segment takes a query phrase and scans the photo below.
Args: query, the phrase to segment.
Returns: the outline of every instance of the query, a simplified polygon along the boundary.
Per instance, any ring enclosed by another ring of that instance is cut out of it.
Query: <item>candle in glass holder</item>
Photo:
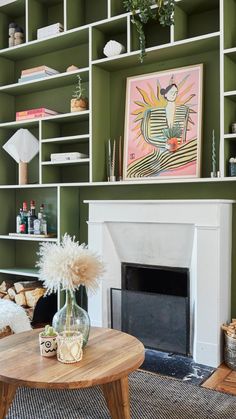
[[[82,358],[83,350],[82,352],[83,342],[83,336],[81,332],[69,331],[65,331],[60,333],[59,332],[57,339],[58,346],[57,353],[57,358],[60,362],[65,363],[72,363],[80,361]]]

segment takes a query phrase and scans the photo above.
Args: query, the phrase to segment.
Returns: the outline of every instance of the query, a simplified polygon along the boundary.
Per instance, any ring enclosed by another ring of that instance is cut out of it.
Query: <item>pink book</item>
[[[22,116],[34,114],[41,113],[45,113],[54,115],[58,114],[58,112],[45,108],[35,108],[37,109],[33,109],[22,111],[20,111],[16,112],[16,116]]]

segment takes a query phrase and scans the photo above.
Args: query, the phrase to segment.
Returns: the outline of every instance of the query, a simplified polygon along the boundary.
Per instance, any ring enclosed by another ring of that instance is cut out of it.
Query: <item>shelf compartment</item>
[[[65,142],[44,142],[41,149],[42,163],[43,164],[47,165],[48,164],[55,165],[62,164],[62,162],[52,162],[50,156],[53,153],[60,153],[77,152],[85,154],[89,157],[89,142],[87,138],[85,138],[82,142],[81,138],[78,142],[72,141],[72,142],[69,140]],[[63,164],[73,164],[78,163],[87,162],[90,160],[87,158],[82,158],[78,160],[64,161]]]
[[[0,184],[18,184],[18,164],[2,147],[10,138],[17,130],[13,128],[0,128]],[[37,154],[28,164],[28,182],[33,184],[39,182],[39,158]],[[39,137],[39,127],[38,126],[34,127],[27,127],[32,134],[38,139]]]
[[[123,4],[123,0],[110,0],[110,11],[111,17],[126,13],[126,11]]]
[[[67,0],[66,3],[67,27],[67,29],[70,29],[93,23],[100,20],[107,19],[108,15],[107,4],[107,0],[99,0],[99,8],[97,0]]]
[[[29,15],[28,24],[28,31],[29,41],[36,40],[37,38],[37,29],[56,23],[61,23],[64,27],[64,7],[63,0],[52,0],[48,1],[44,0],[30,0],[28,3],[28,17]]]
[[[10,3],[1,7],[0,8],[0,49],[8,48],[8,29],[9,23],[10,23],[14,22],[24,30],[24,40],[26,36],[25,7],[25,0],[18,0],[13,3]]]
[[[2,221],[0,229],[0,238],[3,239],[13,241],[23,240],[30,241],[42,241],[42,238],[21,237],[9,236],[9,233],[12,233],[16,231],[16,217],[19,212],[19,210],[22,206],[23,201],[27,201],[29,209],[30,200],[34,199],[36,203],[36,214],[39,210],[39,208],[42,203],[45,205],[45,213],[47,217],[48,225],[48,233],[57,234],[57,187],[34,188],[32,185],[30,188],[4,189],[0,189],[0,201],[9,203],[7,206],[3,206],[2,213]],[[46,241],[50,240],[55,241],[55,238],[47,238]],[[14,266],[18,266],[17,262]]]
[[[179,47],[181,49],[187,45],[183,45],[165,49],[165,57],[162,56],[162,50],[158,49],[149,53],[141,66],[137,61],[130,66],[131,57],[120,59],[123,63],[121,72],[119,65],[116,65],[116,71],[114,71],[114,63],[108,62],[93,64],[92,69],[93,88],[92,91],[92,126],[93,130],[92,155],[92,182],[101,182],[107,179],[105,152],[107,142],[109,138],[118,140],[121,134],[123,138],[123,131],[125,115],[126,91],[126,81],[127,77],[142,75],[187,66],[203,63],[204,69],[204,111],[209,117],[203,119],[202,134],[202,176],[209,176],[211,169],[211,147],[212,129],[215,129],[216,140],[219,141],[220,122],[219,105],[220,101],[219,84],[220,77],[219,72],[219,50],[209,50],[209,40],[207,40],[207,47],[205,52],[199,50],[202,41],[196,44],[196,51],[191,42],[189,54],[181,54],[176,60],[172,55],[172,50],[174,56]],[[119,97],[119,101],[112,100],[115,97]],[[137,55],[131,58],[137,60]],[[214,97],[214,103],[212,103],[211,97]],[[219,38],[215,39],[218,45]],[[216,146],[218,150],[218,141]]]
[[[236,53],[231,53],[229,54],[225,54],[224,57],[224,90],[227,91],[231,91],[236,90],[236,82],[235,78],[236,66]]]
[[[152,64],[158,61],[165,61],[171,59],[175,60],[182,57],[191,56],[195,54],[199,54],[214,50],[219,50],[219,32],[217,32],[212,34],[198,37],[190,40],[189,39],[155,47],[146,49],[147,55],[145,56],[144,63],[147,64]],[[109,71],[116,71],[124,69],[133,67],[139,65],[139,51],[135,51],[129,54],[123,54],[119,56],[112,58],[107,58],[100,60],[93,61],[92,64],[98,66],[103,69]]]
[[[225,168],[225,176],[231,178],[233,178],[234,177],[230,176],[230,166],[229,161],[231,157],[236,158],[236,143],[235,138],[236,140],[236,134],[234,137],[232,133],[231,135],[224,136],[225,140],[224,141],[224,150]]]
[[[147,52],[148,48],[155,47],[161,45],[168,44],[170,41],[170,27],[168,26],[163,27],[158,21],[151,21],[143,25],[145,36],[145,48]],[[139,36],[137,32],[136,27],[132,22],[132,16],[129,16],[130,34],[131,37],[130,42],[131,43],[130,47],[131,51],[136,51],[140,50]]]
[[[50,89],[54,89],[59,87],[63,84],[64,86],[69,85],[76,82],[76,78],[75,76],[79,74],[84,82],[88,82],[89,78],[89,73],[88,68],[83,69],[71,72],[67,72],[50,76],[40,79],[38,79],[21,83],[15,83],[7,85],[0,87],[0,92],[4,92],[16,96],[35,92],[39,92],[44,91]]]
[[[9,279],[13,279],[12,276],[17,275],[18,276],[15,281],[16,282],[25,277],[29,278],[30,277],[35,278],[36,271],[34,268],[36,263],[37,257],[37,253],[39,249],[39,242],[35,241],[17,240],[5,240],[5,236],[0,236],[0,281],[6,279],[6,275]]]
[[[56,163],[52,162],[42,162],[42,184],[53,183],[76,183],[81,182],[81,183],[89,181],[89,159],[81,159],[80,161],[72,162],[64,162],[66,163],[60,162]]]
[[[99,24],[92,27],[92,59],[94,60],[101,59],[105,57],[103,50],[107,42],[111,40],[114,40],[120,43],[125,47],[125,51],[127,51],[127,16],[123,17],[118,17],[114,19],[109,20],[108,22]]]
[[[84,52],[86,57],[86,50],[88,50],[88,45],[89,31],[88,27],[84,28],[81,28],[61,33],[56,36],[47,38],[41,40],[37,40],[26,43],[28,44],[23,44],[16,47],[8,48],[0,50],[0,57],[4,57],[10,60],[15,61],[27,59],[32,59],[32,57],[42,56],[45,54],[52,54],[57,51],[63,51],[63,60],[60,61],[63,66],[64,58],[64,49],[66,54],[67,49],[80,45],[80,46],[85,45]],[[84,64],[83,67],[85,67],[89,64]],[[79,57],[74,57],[75,60]],[[46,62],[43,64],[47,64]],[[53,67],[53,63],[51,66]],[[69,57],[69,50],[68,55]]]
[[[231,134],[231,129],[232,123],[235,123],[236,121],[236,94],[232,94],[234,95],[226,96],[225,94],[224,103],[224,113],[225,117],[224,124],[224,133],[227,134]]]
[[[228,1],[223,1],[224,13],[224,48],[226,49],[236,47],[236,28],[235,24],[236,10],[236,1],[234,0],[226,0]]]
[[[79,113],[74,113],[68,114],[68,116],[64,118],[58,118],[51,120],[42,120],[42,137],[44,143],[49,140],[52,142],[60,142],[64,140],[66,142],[72,142],[87,141],[89,134],[89,112],[83,111]]]
[[[219,0],[195,0],[191,2],[188,0],[177,0],[175,6],[175,13],[174,17],[175,21],[174,28],[174,40],[177,41],[216,32],[219,31]]]
[[[39,119],[54,119],[58,118],[58,120],[62,117],[67,117],[70,113],[71,101],[77,81],[76,75],[74,73],[69,79],[70,84],[66,83],[66,76],[63,80],[65,81],[60,87],[48,89],[43,85],[44,89],[39,92],[32,92],[27,89],[27,93],[23,95],[18,94],[17,96],[7,93],[0,92],[0,98],[6,105],[0,109],[0,118],[2,122],[13,121],[15,120],[16,111],[24,111],[30,109],[40,108],[44,107],[60,113],[56,115],[50,115]],[[82,82],[86,96],[89,97],[89,82]],[[77,114],[82,112],[73,112]],[[86,113],[89,111],[82,111]]]

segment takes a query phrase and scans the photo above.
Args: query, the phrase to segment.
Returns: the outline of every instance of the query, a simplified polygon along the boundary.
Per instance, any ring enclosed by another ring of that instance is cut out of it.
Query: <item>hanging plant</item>
[[[140,51],[140,62],[142,63],[145,55],[146,55],[145,49],[146,45],[146,41],[145,37],[144,26],[147,23],[152,20],[158,20],[162,26],[171,26],[174,22],[174,8],[175,0],[123,0],[124,9],[132,13],[131,21],[135,25],[138,35],[139,39]],[[155,8],[151,7],[156,4],[158,6]]]

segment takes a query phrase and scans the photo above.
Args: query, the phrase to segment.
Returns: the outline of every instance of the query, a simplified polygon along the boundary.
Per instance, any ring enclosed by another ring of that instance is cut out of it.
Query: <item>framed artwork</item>
[[[124,171],[123,176],[124,180],[141,180],[163,178],[200,177],[201,139],[202,109],[202,82],[203,64],[190,66],[127,78],[124,145]]]

